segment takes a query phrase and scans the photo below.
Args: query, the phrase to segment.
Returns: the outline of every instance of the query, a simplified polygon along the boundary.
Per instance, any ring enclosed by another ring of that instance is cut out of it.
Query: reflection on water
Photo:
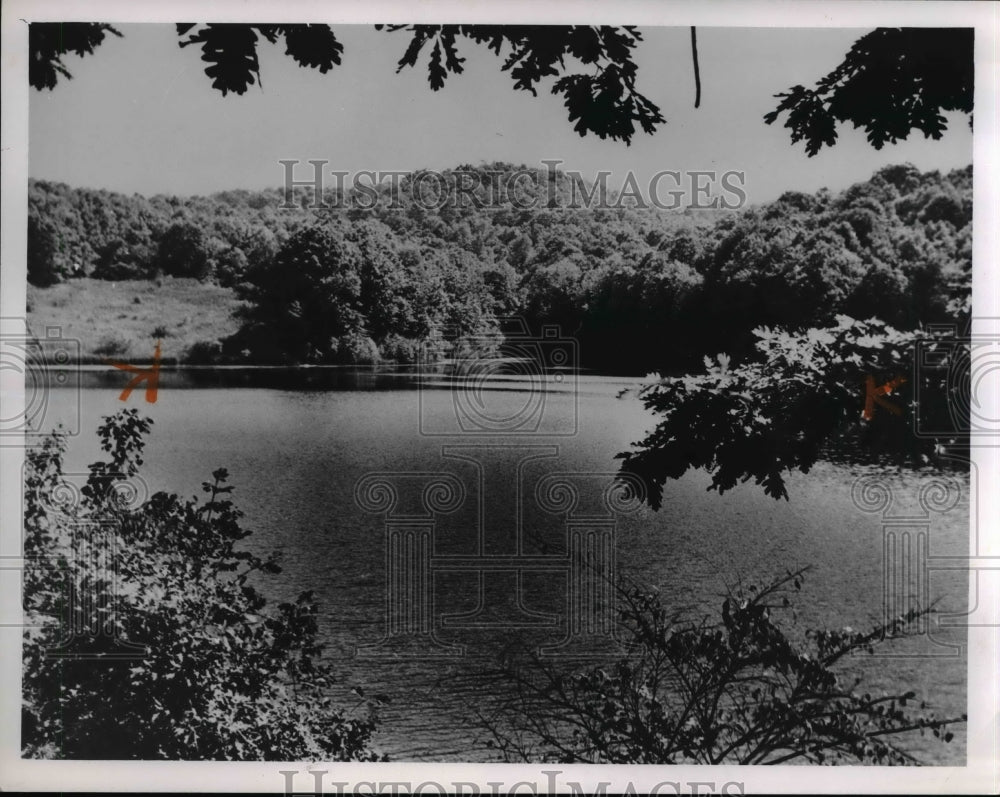
[[[457,383],[475,383],[488,385],[490,389],[542,389],[562,392],[574,390],[578,384],[635,386],[641,379],[635,378],[579,374],[569,369],[535,369],[528,361],[485,361],[482,371],[466,366],[458,369],[446,363],[432,370],[420,369],[410,366],[385,366],[366,368],[342,366],[264,366],[160,367],[159,382],[164,389],[193,389],[246,387],[285,390],[377,390],[410,389],[419,384],[448,387]],[[100,366],[81,366],[80,381],[84,388],[120,388],[123,384],[122,372]]]
[[[327,654],[341,668],[344,703],[354,685],[391,696],[378,743],[395,760],[489,760],[490,752],[476,743],[473,710],[489,702],[492,685],[478,673],[507,648],[518,645],[556,645],[567,638],[567,590],[571,575],[562,563],[573,541],[566,522],[572,513],[593,518],[599,509],[552,511],[558,494],[539,488],[559,476],[607,478],[618,468],[614,455],[642,437],[653,419],[634,398],[616,398],[632,382],[598,376],[542,384],[526,376],[477,383],[472,397],[485,396],[486,405],[475,405],[447,374],[327,368],[319,369],[188,369],[162,372],[158,403],[128,402],[154,418],[144,472],[152,487],[193,496],[214,468],[227,467],[255,551],[281,551],[283,573],[261,585],[274,600],[287,600],[304,590],[314,590],[323,612],[322,629]],[[727,583],[812,564],[798,607],[799,626],[863,627],[881,619],[886,566],[882,516],[858,510],[850,492],[858,476],[872,473],[894,490],[896,514],[919,513],[919,490],[935,479],[935,473],[888,472],[823,462],[807,475],[793,474],[787,482],[791,501],[775,501],[748,484],[722,495],[707,491],[708,476],[691,472],[665,486],[663,509],[618,515],[612,534],[618,574],[660,589],[668,604],[716,612]],[[451,509],[436,513],[426,530],[428,568],[426,616],[441,646],[412,660],[401,647],[387,644],[390,585],[403,578],[393,566],[387,518],[424,494],[400,488],[394,508],[360,505],[354,487],[373,472],[413,485],[430,474],[459,487]],[[965,634],[959,628],[937,629],[910,644],[911,658],[853,660],[873,689],[912,689],[940,715],[965,712],[965,660],[945,644],[962,644]],[[101,417],[120,408],[121,374],[88,370],[79,405],[70,391],[54,391],[45,417],[48,425],[78,411],[84,435],[71,441],[66,467],[82,471],[100,455],[94,431]],[[964,487],[957,505],[927,522],[930,555],[961,556],[968,548],[968,473],[949,474]],[[456,414],[478,406],[490,418],[519,417],[543,384],[542,422],[505,435],[483,423],[462,431]],[[929,574],[929,589],[945,611],[965,611],[968,574],[956,569]],[[958,763],[964,760],[964,727],[950,746],[917,737],[913,750],[926,761]],[[525,557],[533,567],[476,572],[476,556]],[[599,495],[598,487],[580,487],[583,500]]]

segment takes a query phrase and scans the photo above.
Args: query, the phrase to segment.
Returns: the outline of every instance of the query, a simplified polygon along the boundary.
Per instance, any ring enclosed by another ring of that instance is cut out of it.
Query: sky
[[[576,134],[559,97],[548,94],[548,83],[537,97],[513,90],[510,75],[500,71],[501,59],[471,42],[460,42],[466,73],[450,77],[443,91],[431,92],[426,80],[426,52],[417,68],[394,74],[407,34],[378,32],[370,26],[338,25],[334,30],[345,48],[343,63],[324,75],[298,66],[279,45],[259,44],[262,83],[241,96],[223,95],[212,89],[196,46],[181,50],[172,24],[119,25],[123,38],[110,37],[90,57],[65,59],[74,80],[61,80],[53,91],[30,92],[29,170],[32,177],[128,193],[193,195],[227,189],[279,187],[284,179],[280,159],[327,160],[330,168],[348,171],[438,169],[498,160],[540,166],[543,159],[555,159],[586,177],[610,170],[609,186],[619,186],[631,169],[641,183],[660,170],[743,170],[749,203],[771,201],[787,190],[813,192],[824,186],[835,191],[864,180],[886,164],[909,162],[923,170],[960,168],[972,162],[972,135],[964,115],[948,114],[949,131],[937,142],[915,132],[908,141],[875,151],[860,132],[841,125],[838,145],[810,158],[779,123],[767,126],[761,118],[779,103],[773,96],[799,83],[809,86],[835,67],[864,29],[698,28],[702,103],[697,110],[688,27],[646,28],[636,55],[639,90],[659,105],[667,121],[653,136],[638,132],[630,145]]]

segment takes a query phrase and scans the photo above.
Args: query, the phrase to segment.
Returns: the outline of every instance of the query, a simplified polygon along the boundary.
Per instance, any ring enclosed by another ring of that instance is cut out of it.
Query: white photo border
[[[152,2],[145,0],[7,0],[2,7],[2,240],[0,258],[0,319],[24,317],[26,302],[26,244],[28,165],[27,21],[175,22],[186,19],[223,22],[282,21],[366,24],[380,22],[579,23],[792,28],[906,26],[975,27],[976,34],[974,162],[974,317],[1000,319],[1000,283],[997,278],[997,221],[1000,217],[1000,166],[997,158],[1000,6],[994,2],[668,2],[527,1],[342,2],[235,0]],[[967,766],[955,767],[789,767],[608,766],[408,763],[350,764],[187,762],[42,761],[20,759],[21,664],[19,628],[0,628],[0,788],[7,790],[115,791],[283,792],[286,771],[299,771],[295,789],[312,792],[311,770],[326,770],[324,782],[364,790],[395,782],[431,782],[471,794],[475,783],[486,794],[544,792],[552,784],[566,792],[571,781],[592,792],[604,781],[608,793],[624,791],[630,783],[636,793],[678,793],[707,793],[731,783],[728,793],[996,793],[998,789],[999,593],[990,585],[970,583],[970,597],[992,613],[993,626],[969,628]],[[0,448],[0,557],[17,557],[21,540],[20,484],[23,450],[16,447]],[[1000,502],[995,491],[979,494],[980,556],[1000,556]],[[972,457],[983,484],[1000,483],[1000,449],[976,446],[973,440]],[[0,570],[0,608],[7,617],[20,613],[19,580]],[[24,388],[3,374],[0,397],[8,416],[24,404]],[[1000,407],[996,382],[987,398],[993,408]]]

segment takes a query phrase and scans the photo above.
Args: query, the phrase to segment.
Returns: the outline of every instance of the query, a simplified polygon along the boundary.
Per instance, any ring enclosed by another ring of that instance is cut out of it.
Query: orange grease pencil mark
[[[900,407],[887,401],[883,396],[887,395],[908,380],[902,377],[897,377],[880,386],[876,386],[874,377],[870,374],[866,377],[865,386],[865,402],[862,414],[863,419],[869,422],[873,418],[876,404],[896,415],[900,415],[902,411]]]
[[[158,381],[161,351],[161,342],[157,341],[154,352],[152,367],[145,368],[125,363],[120,363],[107,360],[108,363],[121,370],[137,374],[126,386],[118,398],[122,401],[126,401],[134,389],[144,382],[146,383],[145,396],[146,403],[156,403],[157,399]]]

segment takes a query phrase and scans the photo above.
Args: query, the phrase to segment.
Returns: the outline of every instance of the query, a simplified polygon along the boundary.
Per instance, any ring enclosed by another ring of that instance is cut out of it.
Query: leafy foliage
[[[211,267],[205,243],[203,229],[191,222],[177,222],[168,227],[160,237],[157,249],[156,262],[159,270],[166,274],[173,276],[203,279],[210,273]]]
[[[95,759],[376,760],[368,745],[376,726],[377,703],[362,700],[354,712],[346,713],[332,704],[328,691],[336,676],[331,666],[319,660],[316,605],[310,592],[301,594],[295,602],[269,607],[252,582],[280,570],[273,558],[262,559],[239,548],[250,532],[240,526],[240,512],[232,503],[225,469],[218,469],[204,486],[205,498],[187,500],[160,491],[145,501],[129,501],[131,480],[141,472],[143,443],[152,423],[131,409],[107,417],[98,434],[108,459],[92,463],[82,488],[66,478],[63,468],[65,437],[55,433],[27,453],[25,484],[25,543],[24,610],[33,627],[25,634],[22,742],[25,756]],[[115,575],[85,551],[88,546],[106,546],[115,553]],[[66,639],[67,618],[76,632]]]
[[[488,743],[508,761],[626,764],[733,764],[832,763],[907,764],[915,761],[894,739],[905,733],[931,731],[946,743],[953,738],[946,725],[964,721],[966,717],[942,719],[910,708],[914,692],[877,696],[860,691],[861,678],[851,679],[847,665],[853,655],[868,652],[906,634],[919,615],[913,612],[865,632],[852,629],[808,631],[802,643],[794,640],[778,621],[779,612],[790,609],[789,591],[800,588],[804,570],[783,575],[760,587],[752,585],[734,590],[722,603],[720,618],[693,621],[665,608],[656,592],[623,588],[620,615],[629,653],[607,666],[572,670],[538,660],[530,668],[506,667],[502,676],[512,687],[512,698],[482,721],[492,736]]]
[[[58,282],[76,274],[108,279],[148,279],[160,272],[179,273],[230,284],[239,280],[248,264],[273,256],[279,243],[306,220],[303,214],[283,214],[277,209],[281,202],[280,193],[223,192],[212,197],[177,198],[160,195],[149,198],[91,189],[73,189],[64,184],[32,180],[29,184],[28,222],[40,232],[38,248],[29,252],[29,282],[43,285],[47,267]]]
[[[285,54],[290,56],[302,67],[315,68],[324,74],[341,63],[342,45],[328,26],[308,24],[269,25],[221,24],[217,23],[197,26],[191,22],[176,25],[180,48],[196,44],[201,46],[203,60],[209,64],[205,69],[206,75],[212,79],[212,86],[225,96],[229,91],[243,95],[250,85],[261,83],[257,53],[257,43],[261,37],[273,44],[283,37],[286,49]]]
[[[780,95],[779,107],[764,117],[770,125],[786,112],[793,143],[805,140],[809,156],[836,142],[836,122],[845,120],[864,127],[874,148],[905,138],[913,128],[939,139],[946,125],[940,111],[956,110],[971,113],[973,104],[973,29],[879,28],[856,41],[839,66],[811,90],[799,85]],[[638,129],[650,135],[666,121],[657,105],[637,90],[638,69],[632,55],[643,34],[633,26],[375,25],[378,29],[411,34],[396,71],[415,66],[425,48],[429,48],[427,68],[429,86],[436,91],[443,88],[449,75],[462,74],[464,59],[459,53],[460,38],[485,46],[498,57],[508,49],[500,70],[511,74],[514,88],[535,94],[542,79],[554,78],[551,93],[562,96],[571,123],[582,137],[588,133],[629,144]],[[200,45],[212,87],[224,94],[244,94],[251,84],[261,84],[257,47],[260,37],[273,44],[283,37],[287,54],[303,67],[315,68],[324,74],[340,63],[344,48],[328,25],[182,24],[176,26],[180,47]],[[68,50],[90,55],[108,33],[121,34],[109,25],[97,23],[32,23],[29,29],[30,81],[33,87],[54,89],[59,74],[71,78],[61,58]],[[698,107],[702,93],[693,28],[692,41]]]
[[[46,89],[53,90],[61,74],[65,79],[73,79],[62,57],[71,51],[81,57],[92,54],[104,41],[108,33],[121,38],[121,33],[109,24],[93,23],[36,23],[29,24],[29,84],[39,90]]]
[[[902,330],[914,329],[922,324],[956,322],[952,304],[972,294],[968,268],[971,264],[971,169],[953,172],[941,181],[907,165],[884,167],[868,181],[852,186],[837,196],[821,191],[814,195],[787,193],[774,203],[719,221],[696,264],[705,279],[701,317],[713,323],[702,324],[706,354],[726,350],[738,361],[751,355],[755,341],[749,332],[758,326],[780,326],[794,330],[830,325],[838,313],[858,318],[877,317]]]
[[[490,334],[500,317],[522,316],[532,328],[551,323],[577,338],[583,366],[621,373],[674,372],[699,368],[703,356],[726,350],[737,363],[755,355],[753,329],[762,325],[800,330],[831,325],[839,313],[858,318],[879,317],[901,331],[955,320],[971,298],[971,169],[923,174],[908,165],[888,167],[838,195],[787,193],[775,202],[736,214],[708,210],[667,213],[608,202],[608,207],[580,207],[581,185],[568,174],[499,163],[460,167],[441,176],[436,190],[452,198],[438,203],[420,173],[381,188],[381,197],[367,210],[356,207],[349,195],[318,209],[280,210],[282,192],[233,191],[191,199],[131,197],[37,181],[29,187],[29,220],[34,226],[30,279],[40,285],[78,272],[110,279],[154,276],[157,272],[196,274],[236,289],[249,303],[264,302],[259,313],[248,311],[255,328],[227,346],[224,358],[240,362],[245,349],[256,362],[338,361],[325,341],[314,355],[270,343],[266,327],[273,318],[279,338],[293,308],[269,303],[260,286],[273,284],[283,295],[306,289],[312,279],[286,274],[303,239],[290,240],[307,227],[323,226],[326,245],[347,254],[360,294],[340,297],[330,314],[355,313],[347,328],[372,339],[381,350],[391,337],[395,353],[419,346],[434,327],[451,327],[463,334]],[[317,252],[319,271],[334,268],[339,255]],[[459,186],[468,193],[457,202]]]
[[[453,337],[496,329],[481,268],[466,258],[455,258],[453,253],[402,249],[386,226],[369,222],[348,226],[333,221],[309,226],[293,234],[272,260],[262,261],[246,272],[238,290],[247,301],[244,325],[238,334],[224,343],[227,350],[256,361],[308,363],[371,363],[380,360],[379,347],[392,339],[395,348],[429,339],[433,329],[448,328]]]
[[[879,28],[858,39],[837,68],[821,79],[813,90],[798,85],[777,96],[782,99],[777,109],[764,116],[769,125],[788,112],[785,127],[790,129],[792,142],[805,141],[808,154],[813,157],[824,145],[833,146],[837,141],[836,123],[848,121],[865,130],[868,140],[875,149],[907,138],[912,130],[919,130],[928,138],[940,139],[947,126],[941,111],[959,111],[969,114],[972,125],[974,68],[973,59],[974,30],[970,28]]]
[[[248,274],[243,293],[250,301],[246,316],[251,324],[247,331],[253,336],[255,323],[263,324],[262,337],[293,362],[321,362],[336,354],[339,338],[360,328],[360,257],[356,246],[335,235],[332,230],[317,226],[297,232],[271,263],[262,264]]]
[[[808,471],[833,439],[855,436],[862,450],[876,451],[917,464],[926,464],[945,440],[916,437],[912,434],[917,392],[904,380],[888,397],[900,414],[876,407],[870,418],[864,418],[869,378],[875,386],[910,378],[918,340],[933,346],[932,336],[897,331],[876,318],[861,322],[841,315],[834,326],[810,329],[800,335],[777,329],[756,329],[758,357],[733,368],[727,355],[719,355],[715,363],[706,357],[704,374],[665,378],[647,385],[640,391],[646,407],[660,415],[656,428],[632,451],[617,455],[624,460],[620,471],[639,477],[646,485],[650,506],[660,508],[665,479],[681,477],[689,468],[703,468],[713,475],[710,488],[723,492],[751,479],[774,498],[788,498],[783,475],[792,470]],[[927,381],[920,394],[932,398],[919,408],[927,423],[960,398],[960,383],[948,384],[947,375],[937,370],[921,377]]]
[[[432,42],[428,64],[428,82],[434,91],[442,89],[449,74],[462,74],[464,58],[458,55],[457,39],[464,38],[485,46],[497,56],[510,49],[500,69],[511,74],[515,89],[537,95],[537,87],[544,78],[556,78],[550,93],[563,96],[570,121],[581,137],[593,132],[601,138],[631,142],[638,125],[645,133],[653,133],[665,120],[657,105],[636,90],[637,67],[632,59],[633,50],[643,37],[635,27],[585,26],[562,26],[390,25],[375,27],[411,33],[411,39],[398,64],[397,72],[406,67],[415,67],[422,50]],[[567,58],[585,67],[586,71],[567,73]]]
[[[32,284],[44,287],[59,282],[63,276],[57,258],[59,246],[59,234],[50,220],[36,216],[31,216],[28,221],[27,240],[27,277]]]

